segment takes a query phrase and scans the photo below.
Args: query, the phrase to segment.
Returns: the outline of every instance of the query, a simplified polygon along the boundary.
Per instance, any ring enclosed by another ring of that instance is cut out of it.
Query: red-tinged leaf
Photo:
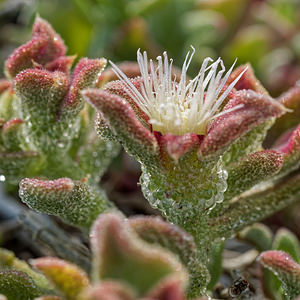
[[[68,84],[68,78],[63,72],[51,72],[46,70],[34,69],[29,69],[18,74],[14,82],[16,94],[21,98],[24,112],[25,113],[30,116],[31,122],[44,123],[46,118],[48,121],[50,117],[52,121],[56,120],[59,107],[63,99],[67,92]]]
[[[86,289],[78,298],[78,300],[136,300],[136,296],[134,292],[129,287],[124,284],[120,282],[114,281],[102,281],[102,282]]]
[[[127,89],[125,84],[121,81],[114,81],[105,85],[104,90],[112,94],[118,95],[119,96],[127,101],[130,105],[134,111],[139,121],[148,129],[150,129],[149,122],[148,124],[149,118],[149,117],[144,113],[136,102],[128,92],[128,89]],[[142,80],[140,77],[136,77],[138,78],[130,79],[130,81],[136,89],[140,92],[141,92],[141,88]]]
[[[33,178],[25,178],[20,183],[19,195],[20,195],[22,201],[28,205],[32,209],[45,213],[58,216],[67,222],[76,226],[84,228],[89,228],[98,215],[113,205],[108,203],[105,194],[99,190],[95,189],[81,181],[74,181],[69,178],[62,178],[54,180],[44,180]]]
[[[77,56],[63,56],[59,57],[55,60],[46,64],[45,67],[48,70],[52,72],[57,71],[59,71],[68,74],[76,57]]]
[[[62,40],[59,35],[55,32],[49,23],[37,16],[33,28],[33,36],[31,40],[27,43],[23,45],[16,49],[13,53],[7,60],[5,64],[5,69],[6,75],[10,78],[14,77],[23,70],[34,67],[34,63],[42,64],[43,65],[56,59],[59,57],[64,55],[66,51],[66,48]]]
[[[75,300],[80,293],[89,285],[89,280],[87,274],[77,266],[57,258],[46,257],[35,259],[30,261],[31,265],[42,273],[52,282],[56,289],[60,291],[63,296],[68,300]]]
[[[76,66],[73,73],[69,90],[65,100],[63,104],[61,114],[68,111],[79,111],[82,107],[83,103],[83,99],[81,93],[82,90],[90,87],[94,87],[98,78],[106,65],[106,59],[103,58],[99,59],[94,59],[82,58]]]
[[[266,150],[253,153],[244,157],[239,161],[231,165],[228,171],[228,177],[227,181],[228,187],[225,193],[225,198],[229,200],[254,186],[256,184],[260,183],[260,182],[269,180],[269,179],[280,171],[282,167],[284,159],[284,155],[278,151],[270,150]]]
[[[144,298],[142,299],[145,300],[184,300],[186,299],[184,291],[179,279],[175,277],[162,282]]]
[[[276,140],[286,132],[299,124],[300,116],[300,85],[296,85],[290,89],[286,92],[281,95],[277,100],[280,103],[290,110],[285,114],[279,118],[277,118],[275,123],[268,132],[268,134],[264,143],[268,147],[274,146],[274,141]]]
[[[259,260],[263,265],[265,267],[272,271],[277,277],[281,280],[283,289],[288,299],[295,299],[295,297],[300,296],[300,265],[295,262],[290,255],[282,251],[278,251],[274,250],[275,251],[268,251],[264,252],[260,255]]]
[[[12,83],[8,80],[4,79],[0,79],[0,94],[9,89],[12,87]]]
[[[174,135],[170,134],[165,134],[159,137],[159,144],[163,152],[173,160],[177,163],[180,158],[186,154],[198,148],[200,144],[200,140],[198,135],[194,134],[187,134],[179,136]]]
[[[89,89],[84,92],[85,98],[98,110],[109,125],[112,130],[118,137],[118,139],[128,151],[130,153],[134,153],[139,158],[143,157],[144,162],[145,158],[153,160],[153,156],[157,155],[158,146],[156,139],[153,134],[140,123],[130,105],[125,100],[118,96],[107,92],[108,91],[93,89]]]
[[[116,213],[102,214],[95,223],[91,232],[91,240],[92,250],[94,254],[93,273],[93,277],[95,281],[102,280],[120,280],[126,283],[137,291],[138,295],[141,296],[153,289],[163,280],[173,276],[177,276],[184,287],[186,283],[186,274],[183,267],[172,254],[161,248],[147,243],[141,240],[131,228],[127,221],[119,214]],[[128,272],[129,268],[132,271]]]
[[[258,93],[268,95],[268,93],[266,90],[255,76],[254,71],[251,65],[248,62],[248,64],[240,66],[234,70],[229,79],[227,83],[229,84],[235,80],[244,70],[246,68],[248,69],[247,70],[238,81],[235,85],[235,89],[238,90],[252,90]]]
[[[234,142],[237,139],[264,122],[272,118],[278,117],[285,113],[284,107],[270,97],[262,94],[259,94],[249,90],[244,90],[240,91],[237,91],[232,99],[231,98],[224,108],[224,111],[231,109],[241,104],[241,107],[227,113],[215,119],[210,128],[207,135],[204,138],[200,146],[200,154],[203,156],[212,155],[216,155],[225,150],[227,146]]]
[[[275,150],[279,151],[279,152],[283,153],[284,157],[283,167],[282,168],[279,176],[283,176],[292,171],[298,168],[300,164],[300,124],[296,129],[288,131],[286,134],[281,137],[275,145]]]

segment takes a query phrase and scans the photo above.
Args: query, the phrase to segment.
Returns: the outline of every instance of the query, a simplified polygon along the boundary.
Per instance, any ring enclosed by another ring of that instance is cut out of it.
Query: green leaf
[[[25,178],[20,183],[20,188],[19,193],[21,200],[34,210],[45,213],[58,216],[68,223],[86,229],[90,227],[99,214],[112,207],[113,204],[108,201],[104,192],[99,189],[93,188],[81,181],[74,181],[69,178],[62,178],[54,180],[43,180],[31,178]]]
[[[136,290],[139,296],[146,295],[144,294],[153,289],[163,280],[171,276],[178,277],[182,285],[186,286],[186,273],[183,267],[177,260],[175,256],[160,247],[148,244],[139,238],[127,222],[123,218],[120,214],[112,213],[101,215],[95,223],[91,232],[92,237],[91,242],[94,255],[94,259],[92,276],[94,281],[105,280],[119,280],[126,283]]]
[[[6,296],[8,300],[30,300],[35,298],[41,295],[41,292],[30,277],[24,273],[19,271],[8,270],[6,271],[0,271],[0,293]]]

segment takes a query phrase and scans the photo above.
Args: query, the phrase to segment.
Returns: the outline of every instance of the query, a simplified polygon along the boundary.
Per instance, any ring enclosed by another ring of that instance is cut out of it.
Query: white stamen
[[[152,60],[148,61],[147,52],[140,53],[140,48],[137,52],[137,59],[142,77],[141,92],[136,88],[128,78],[114,63],[110,61],[115,73],[123,83],[128,93],[134,100],[143,112],[148,115],[149,121],[154,131],[179,135],[190,133],[205,135],[212,120],[220,116],[242,107],[242,104],[235,107],[224,111],[220,111],[222,104],[237,82],[247,70],[246,67],[226,89],[220,96],[220,94],[230,76],[236,62],[236,60],[224,76],[225,67],[220,57],[215,62],[210,58],[205,58],[197,76],[186,83],[187,71],[196,50],[192,47],[192,52],[188,52],[182,67],[182,73],[178,83],[172,75],[172,69],[173,59],[169,60],[166,52],[163,53],[163,57],[158,56],[156,69]],[[221,67],[220,71],[217,70]]]

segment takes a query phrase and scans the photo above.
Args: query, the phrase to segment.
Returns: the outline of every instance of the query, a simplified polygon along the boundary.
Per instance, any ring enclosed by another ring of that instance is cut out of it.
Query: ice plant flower
[[[157,56],[157,68],[155,68],[152,60],[148,63],[147,52],[141,54],[139,49],[137,53],[137,61],[140,69],[142,80],[141,87],[141,92],[137,89],[122,71],[112,62],[113,69],[117,76],[123,81],[128,93],[139,107],[148,117],[153,130],[165,134],[182,135],[188,133],[194,133],[198,135],[205,135],[209,125],[214,119],[231,110],[219,112],[222,104],[234,86],[248,68],[245,68],[229,86],[225,86],[235,64],[235,62],[222,79],[225,69],[223,62],[219,57],[215,62],[210,58],[205,59],[197,76],[193,80],[188,80],[187,72],[195,51],[192,47],[192,53],[188,52],[182,67],[181,79],[173,78],[172,73],[172,65],[173,61],[169,60],[166,52],[163,53],[164,58]],[[217,72],[220,65],[222,69]],[[148,64],[150,68],[150,74],[148,70]]]
[[[234,233],[295,200],[299,192],[296,177],[285,182],[281,179],[289,171],[299,152],[295,136],[285,148],[264,150],[262,146],[263,140],[274,121],[288,111],[282,103],[271,98],[256,78],[250,65],[242,66],[234,70],[234,65],[226,72],[221,58],[214,62],[208,58],[204,60],[199,72],[194,79],[188,79],[187,72],[194,52],[188,53],[183,64],[181,75],[177,76],[172,71],[173,60],[169,60],[166,53],[155,62],[147,60],[147,54],[138,51],[137,60],[141,75],[130,79],[119,67],[112,63],[112,68],[120,80],[109,82],[101,89],[89,89],[83,92],[84,97],[99,111],[96,127],[100,136],[121,142],[127,152],[132,155],[141,163],[142,169],[141,184],[143,193],[153,207],[158,208],[168,220],[182,227],[194,237],[202,264],[207,266],[213,243]],[[203,269],[203,280],[199,287],[202,294],[209,279],[207,273]],[[283,194],[277,194],[271,183],[275,180],[281,180],[280,190]],[[128,74],[136,74],[136,67],[131,70],[127,70]],[[271,203],[272,199],[278,199],[275,206]],[[251,201],[257,203],[251,207],[247,204]],[[260,183],[260,189],[252,189]],[[243,215],[243,210],[248,211],[248,215]],[[191,290],[191,295],[195,295],[195,290]],[[244,193],[252,188],[251,193]],[[292,186],[293,196],[290,191]]]

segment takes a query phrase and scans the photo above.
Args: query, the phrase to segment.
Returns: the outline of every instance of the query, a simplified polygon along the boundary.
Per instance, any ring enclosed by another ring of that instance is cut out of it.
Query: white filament
[[[163,133],[170,133],[176,135],[182,135],[186,133],[192,133],[205,135],[209,125],[213,119],[233,110],[234,109],[227,110],[220,112],[221,105],[235,85],[247,69],[246,67],[233,82],[221,93],[234,67],[236,60],[224,76],[225,68],[222,60],[219,57],[215,62],[210,58],[205,58],[198,74],[194,79],[187,81],[187,71],[196,50],[192,47],[192,52],[188,52],[182,67],[182,71],[179,83],[172,75],[172,67],[173,59],[169,60],[166,52],[163,53],[163,57],[157,56],[157,66],[155,67],[152,60],[148,61],[146,52],[140,53],[139,49],[137,53],[137,58],[142,78],[141,91],[138,91],[128,78],[114,63],[110,61],[115,73],[123,83],[128,93],[134,100],[143,112],[145,112],[149,118],[149,122],[152,126],[153,130]],[[240,104],[233,109],[241,108]]]

